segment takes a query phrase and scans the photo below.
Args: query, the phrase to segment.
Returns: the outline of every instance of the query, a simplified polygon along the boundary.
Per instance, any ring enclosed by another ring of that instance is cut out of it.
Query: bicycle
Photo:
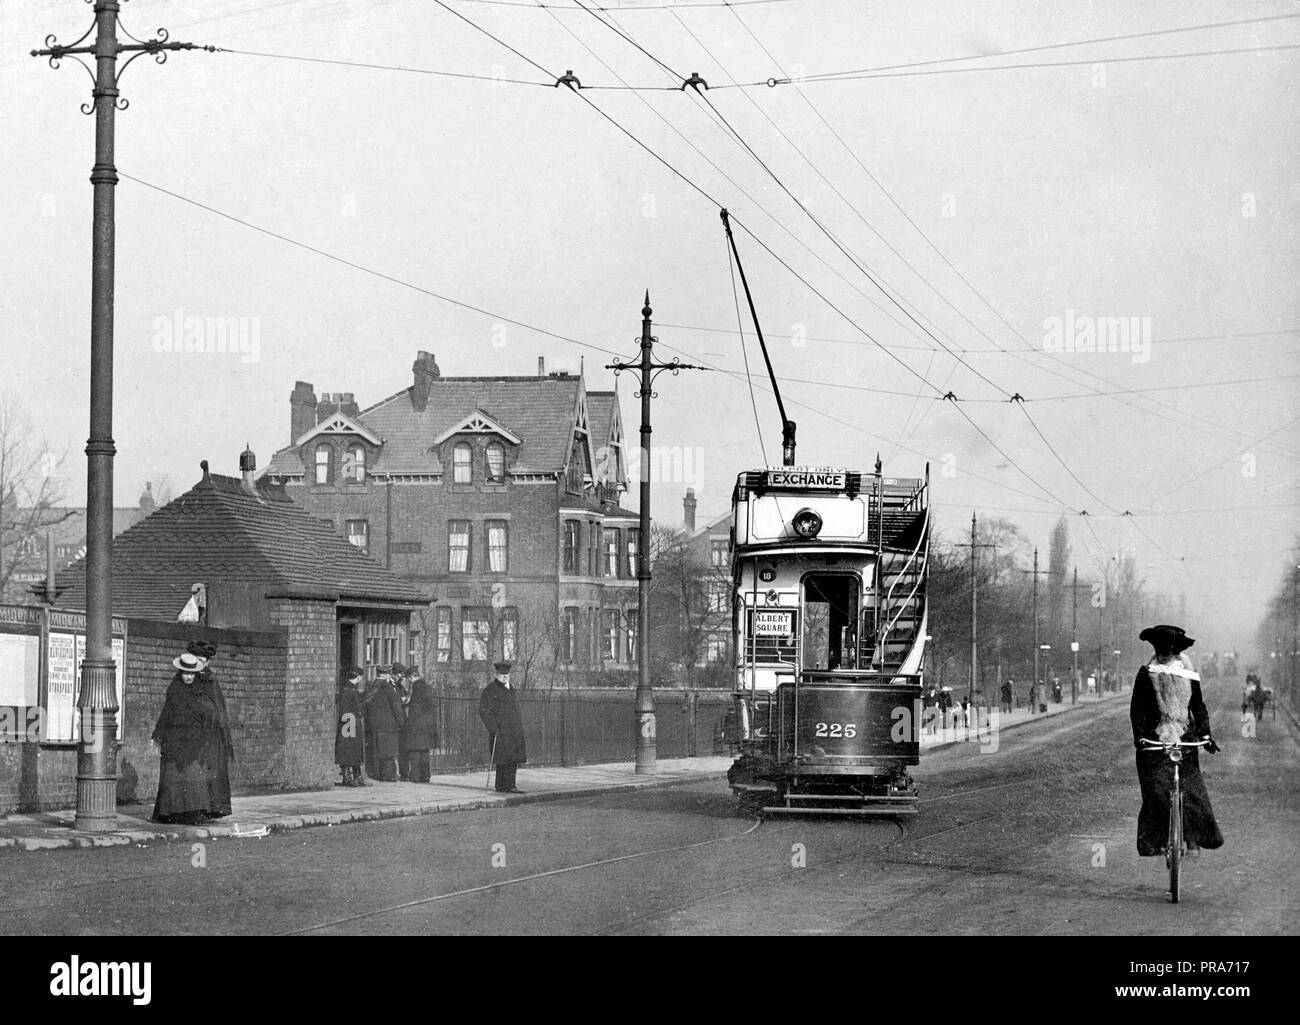
[[[1142,738],[1143,750],[1153,751],[1160,750],[1165,752],[1173,766],[1173,783],[1170,793],[1170,808],[1168,833],[1165,855],[1170,878],[1171,903],[1179,903],[1181,861],[1184,854],[1183,825],[1183,798],[1179,768],[1183,755],[1182,748],[1206,747],[1210,740],[1166,743],[1152,741]]]

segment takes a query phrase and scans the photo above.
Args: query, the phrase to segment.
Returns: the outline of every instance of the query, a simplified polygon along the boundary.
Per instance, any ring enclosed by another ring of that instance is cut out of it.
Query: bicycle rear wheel
[[[1171,797],[1169,840],[1167,851],[1167,863],[1169,868],[1171,903],[1179,903],[1180,874],[1183,844],[1182,811],[1182,793],[1177,793]]]

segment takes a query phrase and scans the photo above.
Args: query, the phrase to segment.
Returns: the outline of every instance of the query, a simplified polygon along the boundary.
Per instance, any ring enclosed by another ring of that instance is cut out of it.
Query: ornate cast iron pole
[[[90,178],[93,185],[92,311],[91,323],[90,432],[85,451],[88,457],[86,572],[87,578],[86,645],[77,704],[82,716],[78,746],[75,829],[105,832],[116,827],[116,740],[117,724],[116,669],[111,646],[111,565],[114,443],[112,436],[112,419],[115,207],[114,113],[129,106],[118,90],[121,74],[132,61],[146,52],[163,64],[168,51],[199,48],[215,52],[215,47],[169,41],[166,30],[158,29],[158,38],[142,41],[123,31],[133,43],[122,43],[117,39],[119,0],[95,0],[93,25],[73,45],[59,45],[53,35],[46,37],[46,49],[32,50],[32,56],[48,57],[51,67],[58,68],[63,57],[72,57],[86,69],[93,81],[92,102],[81,105],[82,113],[96,115],[95,160]],[[80,54],[94,55],[95,73],[81,59]],[[118,54],[133,53],[118,70]],[[94,33],[94,43],[82,45]]]
[[[710,368],[681,363],[675,356],[669,363],[655,363],[651,357],[655,340],[651,333],[651,309],[646,291],[640,347],[641,356],[638,362],[617,361],[605,366],[617,375],[626,370],[638,370],[641,376],[637,395],[641,400],[640,447],[640,491],[638,563],[638,632],[637,636],[638,678],[635,707],[636,743],[636,773],[641,774],[654,773],[656,764],[655,718],[649,659],[650,543],[650,440],[651,432],[650,401],[656,394],[652,389],[653,378],[666,369],[676,375],[682,369],[706,370]]]

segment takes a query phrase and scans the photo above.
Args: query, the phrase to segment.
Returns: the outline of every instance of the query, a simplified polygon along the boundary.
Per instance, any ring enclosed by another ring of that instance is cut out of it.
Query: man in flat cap
[[[1137,846],[1140,857],[1163,854],[1167,842],[1172,771],[1164,751],[1142,749],[1141,739],[1164,743],[1208,739],[1207,753],[1216,753],[1220,750],[1211,738],[1209,715],[1201,694],[1200,678],[1180,653],[1195,643],[1179,626],[1159,625],[1144,629],[1138,638],[1153,645],[1154,655],[1150,662],[1139,669],[1133,690],[1130,713],[1142,800],[1137,832]],[[1224,841],[1215,818],[1199,766],[1197,748],[1183,749],[1180,772],[1183,795],[1183,834],[1189,853],[1222,847]]]
[[[491,763],[496,767],[496,791],[503,793],[523,793],[516,786],[516,773],[518,765],[526,762],[526,747],[521,717],[516,694],[510,683],[511,662],[502,661],[494,664],[495,677],[483,690],[480,701],[479,715],[487,730]]]

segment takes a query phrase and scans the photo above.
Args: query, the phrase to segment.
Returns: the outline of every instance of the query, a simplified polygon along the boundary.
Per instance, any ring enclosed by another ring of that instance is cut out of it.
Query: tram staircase
[[[928,549],[928,511],[923,504],[923,491],[910,491],[906,494],[892,494],[886,489],[880,503],[878,538],[881,548],[878,578],[880,604],[871,662],[873,667],[886,671],[900,669],[916,642],[925,611],[925,584]]]

